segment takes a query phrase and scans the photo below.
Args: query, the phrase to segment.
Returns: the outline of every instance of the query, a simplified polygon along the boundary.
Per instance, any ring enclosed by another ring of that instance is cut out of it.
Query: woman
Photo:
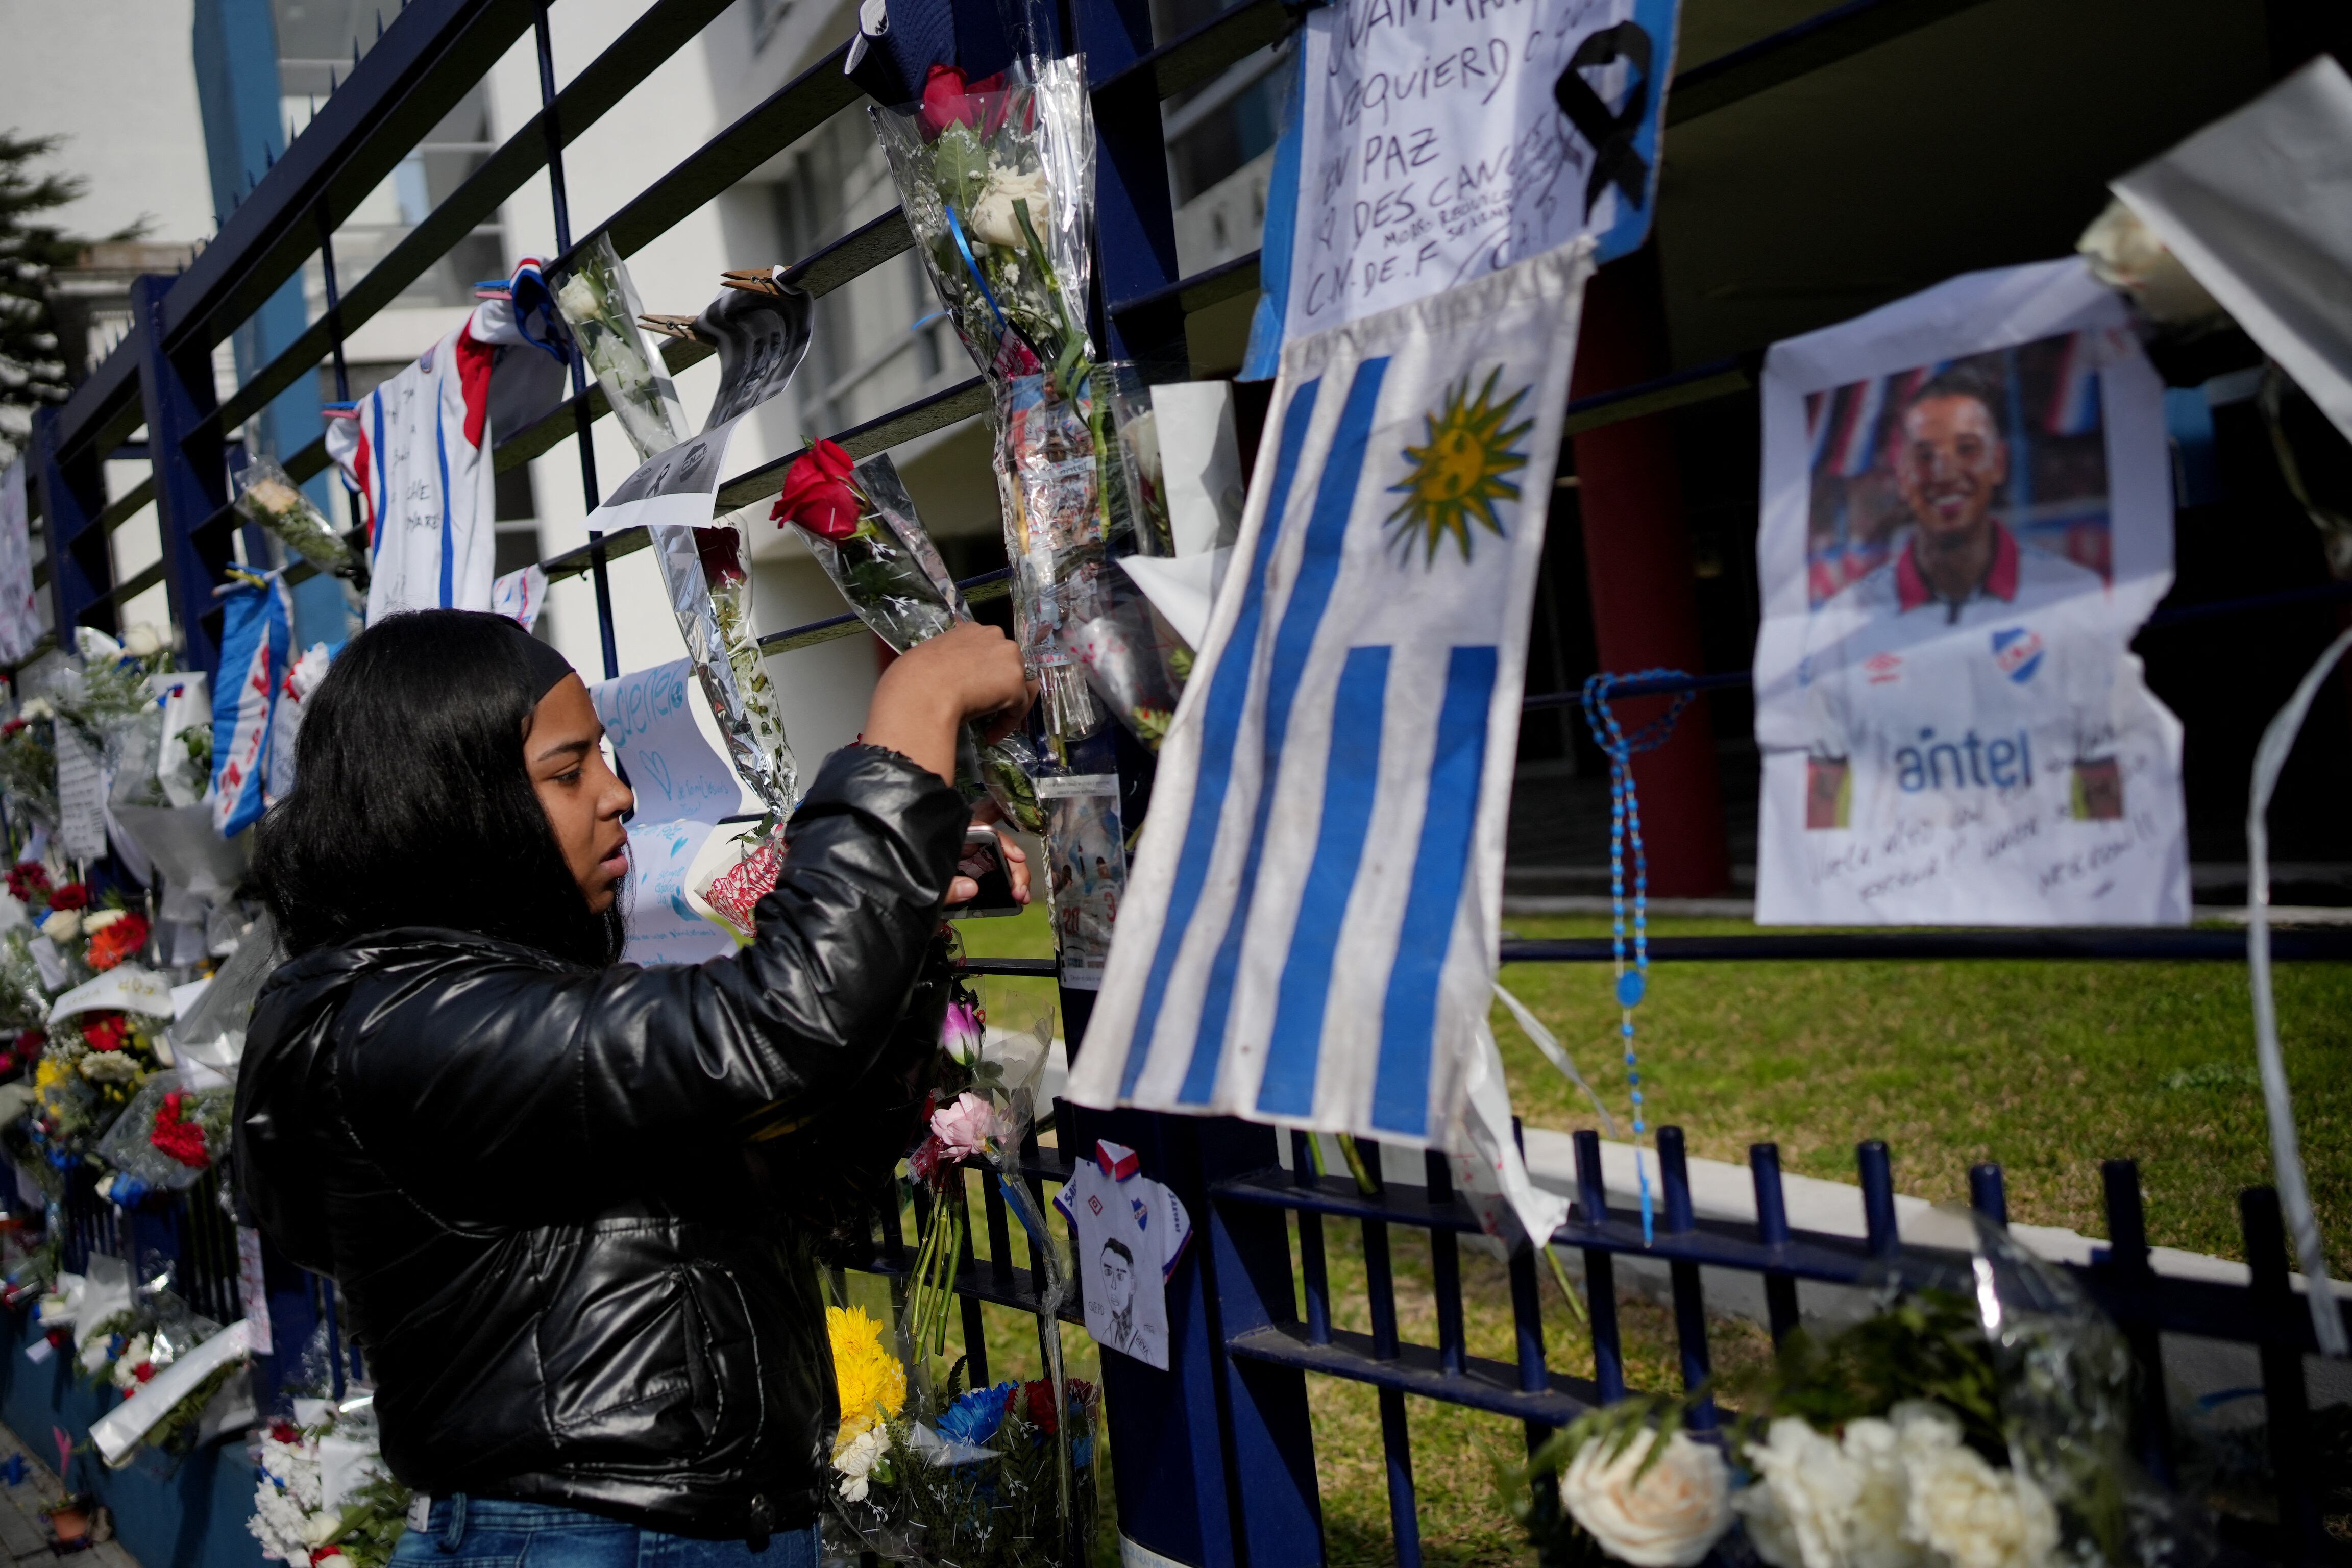
[[[919,1114],[906,1066],[936,1047],[942,996],[908,1005],[945,901],[973,896],[955,869],[970,813],[950,782],[961,723],[1001,735],[1030,700],[1013,647],[992,627],[963,626],[898,658],[877,684],[862,742],[828,758],[790,823],[785,869],[742,952],[693,968],[616,964],[630,792],[607,765],[586,688],[556,653],[496,616],[442,611],[394,616],[355,637],[306,705],[294,790],[257,830],[257,872],[290,956],[256,1003],[236,1091],[236,1168],[261,1227],[296,1262],[336,1279],[374,1378],[383,1457],[398,1479],[432,1500],[397,1561],[593,1565],[735,1563],[812,1568],[835,1403],[806,1231],[777,1213],[831,1171],[754,1160],[752,1141],[816,1121],[836,1154],[853,1133],[868,1169],[887,1168]]]

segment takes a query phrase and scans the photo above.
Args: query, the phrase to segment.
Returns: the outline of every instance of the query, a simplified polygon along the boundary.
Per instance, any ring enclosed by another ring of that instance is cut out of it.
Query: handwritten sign
[[[698,819],[710,823],[735,811],[741,796],[734,774],[707,743],[697,724],[691,694],[696,686],[689,660],[679,659],[595,685],[590,691],[601,721],[636,796],[636,817],[639,822]]]
[[[732,938],[695,909],[688,895],[691,870],[719,817],[734,813],[741,797],[735,775],[705,740],[695,720],[691,663],[682,658],[593,686],[589,693],[635,795],[636,809],[628,829],[631,868],[624,897],[627,962],[642,963],[694,963],[734,951]]]
[[[1592,234],[1601,261],[1639,247],[1654,207],[1660,123],[1675,41],[1676,0],[1344,0],[1308,17],[1297,124],[1297,216],[1290,243],[1284,336],[1295,339],[1421,299]],[[1269,249],[1280,247],[1279,221],[1269,230]]]
[[[105,855],[107,847],[102,768],[100,754],[72,724],[61,721],[55,725],[59,816],[58,840],[69,857],[87,861]]]

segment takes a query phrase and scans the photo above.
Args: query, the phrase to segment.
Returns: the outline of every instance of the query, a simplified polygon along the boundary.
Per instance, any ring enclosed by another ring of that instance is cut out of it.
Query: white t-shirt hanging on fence
[[[1189,1244],[1192,1225],[1182,1203],[1163,1184],[1141,1175],[1134,1150],[1102,1140],[1091,1159],[1082,1161],[1053,1202],[1074,1226],[1076,1260],[1087,1331],[1101,1348],[1118,1352],[1163,1371],[1170,1365],[1170,1329],[1166,1307],[1166,1286]]]
[[[370,626],[400,611],[430,608],[492,609],[495,500],[489,406],[491,372],[499,345],[524,342],[510,300],[484,300],[465,321],[403,372],[328,421],[327,448],[359,497],[369,535],[372,577],[365,614]]]
[[[2071,260],[1967,275],[1845,323],[1774,345],[1763,374],[1763,479],[1758,563],[1765,612],[1755,655],[1756,735],[1766,762],[1759,813],[1759,919],[1766,923],[1991,924],[2177,924],[2189,917],[2180,724],[2147,689],[2129,640],[2171,584],[2171,492],[2161,387],[2115,296]]]

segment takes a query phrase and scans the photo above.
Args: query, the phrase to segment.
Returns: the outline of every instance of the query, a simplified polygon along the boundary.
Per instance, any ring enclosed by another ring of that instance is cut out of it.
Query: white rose
[[[1845,1521],[1844,1552],[1851,1568],[1930,1568],[1931,1558],[1906,1535],[1910,1489],[1903,1437],[1897,1426],[1886,1420],[1864,1417],[1847,1424],[1842,1437],[1841,1451],[1857,1483],[1858,1492]]]
[[[101,910],[89,912],[82,920],[81,928],[84,932],[93,934],[103,930],[122,919],[128,911],[121,910]]]
[[[122,642],[123,650],[133,658],[144,659],[162,652],[166,645],[166,639],[160,630],[151,623],[135,623],[126,630]]]
[[[34,698],[25,702],[19,709],[19,716],[29,721],[52,719],[55,712],[53,706],[45,698]]]
[[[79,912],[72,910],[56,910],[47,915],[41,923],[40,930],[43,935],[55,942],[66,942],[73,941],[80,932],[82,926]]]
[[[1024,201],[1030,222],[1043,242],[1048,225],[1048,189],[1043,174],[1016,174],[1000,168],[992,169],[987,184],[969,218],[972,235],[987,243],[1025,252],[1026,241],[1013,204]]]
[[[2041,1568],[2053,1560],[2059,1535],[2057,1518],[2049,1499],[2032,1479],[2014,1471],[1997,1469],[1972,1449],[1958,1444],[1915,1449],[1909,1457],[1909,1536],[1958,1568]]]
[[[304,1542],[313,1548],[323,1546],[341,1530],[342,1522],[341,1510],[315,1511],[304,1521],[301,1532]]]
[[[1847,1523],[1862,1498],[1864,1477],[1835,1442],[1800,1419],[1784,1416],[1770,1423],[1765,1443],[1749,1449],[1748,1460],[1758,1480],[1731,1498],[1731,1508],[1748,1521],[1750,1538],[1761,1558],[1774,1568],[1847,1568]]]
[[[1609,1554],[1637,1568],[1691,1568],[1705,1557],[1730,1524],[1727,1470],[1720,1452],[1675,1430],[1653,1463],[1650,1458],[1655,1439],[1644,1433],[1612,1455],[1607,1441],[1586,1442],[1559,1481],[1562,1503],[1571,1516]]]

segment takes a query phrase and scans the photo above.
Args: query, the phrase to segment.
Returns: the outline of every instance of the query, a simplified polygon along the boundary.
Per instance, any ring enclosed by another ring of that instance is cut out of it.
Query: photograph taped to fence
[[[2147,689],[2129,638],[2169,583],[2170,501],[2159,386],[2112,298],[2071,262],[1970,276],[1775,350],[1767,368],[1765,510],[1758,551],[1767,616],[1757,650],[1758,742],[1767,754],[1759,848],[1759,919],[1768,922],[2143,923],[2187,918],[2179,723]]]
[[[1098,989],[1127,879],[1127,863],[1116,773],[1038,778],[1035,791],[1047,811],[1046,842],[1050,907],[1060,943],[1062,984],[1079,989]]]

